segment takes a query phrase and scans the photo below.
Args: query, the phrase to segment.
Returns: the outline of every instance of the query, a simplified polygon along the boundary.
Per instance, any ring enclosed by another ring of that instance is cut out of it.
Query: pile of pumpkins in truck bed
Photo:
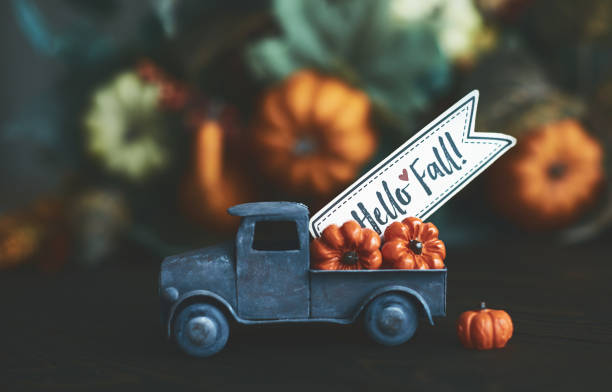
[[[438,237],[439,233],[437,227],[431,223],[425,223],[414,217],[409,217],[400,222],[396,221],[387,227],[384,233],[383,240],[373,229],[363,228],[355,221],[347,221],[342,226],[332,225],[325,228],[319,238],[314,239],[311,243],[311,265],[312,269],[335,270],[386,269],[445,269],[444,261],[446,250],[444,243]]]

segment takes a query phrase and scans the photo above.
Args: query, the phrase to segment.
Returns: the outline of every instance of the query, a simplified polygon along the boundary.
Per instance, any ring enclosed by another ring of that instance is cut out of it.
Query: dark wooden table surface
[[[342,327],[325,325],[305,326],[233,327],[228,345],[219,356],[203,360],[186,357],[165,341],[160,333],[157,294],[157,262],[120,260],[97,271],[66,271],[51,277],[24,271],[0,274],[0,298],[2,309],[0,324],[0,390],[112,390],[128,388],[134,390],[236,390],[263,389],[282,390],[466,390],[506,391],[523,390],[610,390],[612,371],[612,317],[610,302],[612,298],[612,245],[592,244],[567,249],[533,243],[449,252],[448,315],[432,327],[422,322],[411,342],[395,348],[385,348],[370,343],[359,326]],[[455,320],[461,311],[478,306],[481,300],[509,311],[515,323],[515,334],[506,349],[478,353],[462,349],[455,335]]]

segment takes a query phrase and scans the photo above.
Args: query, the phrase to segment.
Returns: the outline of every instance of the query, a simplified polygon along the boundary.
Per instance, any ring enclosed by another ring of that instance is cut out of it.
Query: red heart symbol
[[[405,181],[409,181],[408,173],[406,169],[403,169],[403,171],[401,175],[399,175],[399,179]]]

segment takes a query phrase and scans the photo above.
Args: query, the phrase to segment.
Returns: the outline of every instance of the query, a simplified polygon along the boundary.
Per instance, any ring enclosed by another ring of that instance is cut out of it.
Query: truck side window
[[[297,229],[297,225],[295,221],[257,221],[255,225],[252,248],[256,250],[272,251],[297,250],[300,248],[299,242],[299,238]]]

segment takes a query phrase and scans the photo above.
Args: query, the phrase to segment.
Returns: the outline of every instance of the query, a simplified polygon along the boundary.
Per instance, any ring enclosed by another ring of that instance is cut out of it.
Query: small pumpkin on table
[[[512,336],[514,328],[511,317],[505,310],[488,309],[483,301],[479,310],[471,310],[462,313],[457,322],[457,334],[464,347],[469,349],[486,350],[505,347],[507,343]]]

